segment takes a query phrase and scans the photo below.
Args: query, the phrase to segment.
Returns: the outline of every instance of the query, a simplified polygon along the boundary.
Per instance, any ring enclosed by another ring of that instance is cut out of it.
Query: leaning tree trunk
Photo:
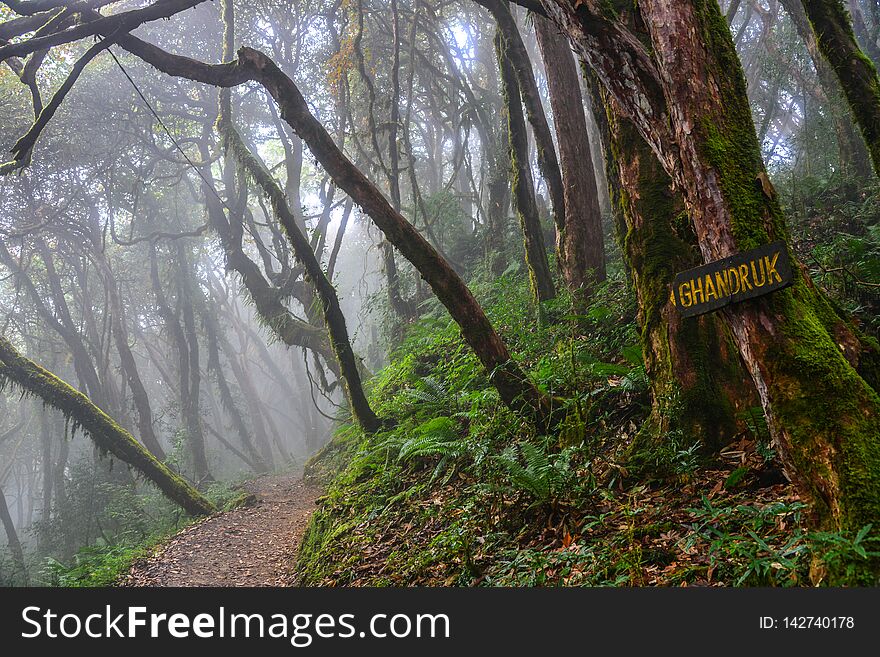
[[[89,398],[35,363],[21,355],[7,339],[0,337],[0,382],[14,384],[26,393],[39,397],[44,403],[60,410],[73,425],[84,430],[102,452],[111,454],[137,470],[153,483],[170,499],[178,504],[192,516],[206,515],[215,512],[214,506],[183,479],[160,462],[144,447],[99,408],[93,404]]]
[[[519,218],[524,240],[525,256],[533,295],[539,303],[554,298],[556,291],[549,265],[535,195],[530,163],[527,132],[521,104],[521,89],[510,60],[508,43],[499,29],[496,35],[496,48],[502,86],[502,94],[505,101],[509,134],[511,173],[514,204]]]
[[[378,431],[382,423],[372,410],[364,392],[359,370],[351,345],[345,321],[335,289],[327,278],[308,241],[296,224],[283,192],[263,164],[247,148],[234,128],[222,113],[218,125],[227,153],[233,157],[269,198],[272,208],[287,235],[296,257],[302,264],[320,299],[331,343],[339,365],[343,384],[354,418],[365,432],[372,433]]]
[[[416,268],[459,325],[464,337],[486,369],[503,402],[513,410],[526,416],[538,426],[547,426],[557,418],[552,400],[535,386],[511,356],[509,351],[466,284],[430,243],[399,213],[394,210],[378,190],[339,149],[330,135],[311,113],[305,100],[294,82],[264,54],[251,48],[239,48],[238,61],[214,66],[168,53],[133,36],[127,35],[119,38],[118,43],[128,51],[168,74],[228,88],[252,80],[262,85],[278,104],[283,118],[305,142],[335,182],[370,216],[386,237]]]
[[[801,0],[817,38],[821,51],[836,73],[857,123],[863,135],[873,162],[875,172],[880,176],[880,79],[873,63],[861,50],[856,39],[849,14],[841,0]]]
[[[606,275],[602,218],[586,120],[578,73],[568,41],[560,34],[556,25],[540,15],[532,14],[538,42],[544,62],[558,143],[564,193],[564,218],[562,226],[557,226],[557,251],[561,272],[570,290],[583,299],[588,296],[593,285],[604,280]]]

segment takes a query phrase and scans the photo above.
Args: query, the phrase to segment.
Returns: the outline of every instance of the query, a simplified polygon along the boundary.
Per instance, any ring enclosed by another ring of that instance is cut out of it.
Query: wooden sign
[[[729,304],[764,295],[789,286],[794,282],[785,242],[778,241],[741,254],[732,256],[677,274],[673,284],[672,299],[683,317],[696,316],[717,310]]]

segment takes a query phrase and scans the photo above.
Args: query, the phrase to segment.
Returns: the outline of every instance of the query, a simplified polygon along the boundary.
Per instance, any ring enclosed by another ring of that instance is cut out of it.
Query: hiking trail
[[[162,545],[158,552],[135,563],[120,585],[137,587],[204,586],[233,587],[293,586],[297,575],[294,571],[296,552],[321,491],[319,487],[308,484],[298,475],[286,474],[261,477],[244,485],[244,490],[255,497],[250,505],[213,515],[179,532]]]

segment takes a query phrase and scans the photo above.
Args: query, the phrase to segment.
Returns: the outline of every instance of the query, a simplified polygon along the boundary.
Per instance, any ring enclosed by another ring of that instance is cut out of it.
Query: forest
[[[0,0],[0,586],[877,586],[880,571],[880,0]]]

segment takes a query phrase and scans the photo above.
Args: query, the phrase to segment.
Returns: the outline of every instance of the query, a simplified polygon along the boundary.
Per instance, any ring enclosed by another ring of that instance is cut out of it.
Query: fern
[[[398,456],[398,461],[403,461],[422,456],[438,456],[454,458],[462,454],[463,450],[458,432],[455,423],[451,418],[443,416],[432,419],[417,427],[412,436],[401,444]]]
[[[416,380],[415,387],[405,391],[404,394],[408,401],[418,404],[421,410],[436,412],[445,410],[450,408],[452,404],[449,391],[445,384],[436,378],[431,376],[427,376]]]
[[[551,456],[546,449],[532,443],[523,443],[520,448],[518,456],[516,446],[508,447],[498,458],[506,470],[512,484],[517,488],[528,492],[540,503],[547,503],[563,491],[570,478],[568,451]],[[519,455],[524,463],[520,462]]]

